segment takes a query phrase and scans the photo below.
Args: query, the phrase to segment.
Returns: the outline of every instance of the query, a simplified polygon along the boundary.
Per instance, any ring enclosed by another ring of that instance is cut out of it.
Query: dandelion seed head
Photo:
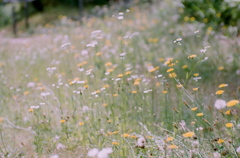
[[[110,156],[107,156],[113,152],[112,148],[103,148],[102,150],[98,152],[97,157],[100,158],[107,158]]]
[[[214,107],[219,110],[223,109],[227,106],[226,101],[225,101],[221,99],[217,99],[215,102]]]
[[[144,147],[146,142],[145,138],[143,137],[139,137],[137,141],[137,146],[140,147]]]
[[[89,157],[93,157],[97,156],[97,155],[99,151],[97,148],[92,148],[94,149],[90,149],[87,154]]]

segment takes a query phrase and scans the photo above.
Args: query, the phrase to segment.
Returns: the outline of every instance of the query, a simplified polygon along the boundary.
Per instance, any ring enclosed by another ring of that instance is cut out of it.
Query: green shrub
[[[196,20],[197,21],[205,23],[207,27],[211,26],[213,29],[217,30],[231,26],[238,27],[238,32],[240,28],[240,11],[239,13],[240,7],[240,2],[235,0],[182,0],[182,3],[184,7],[179,10],[181,14],[181,20],[188,22],[192,22]]]

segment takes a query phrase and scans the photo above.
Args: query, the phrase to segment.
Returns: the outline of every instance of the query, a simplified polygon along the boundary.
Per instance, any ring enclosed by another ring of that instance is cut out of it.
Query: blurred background
[[[115,8],[119,10],[129,8],[135,5],[140,5],[144,3],[153,3],[155,0],[50,0],[0,0],[0,28],[6,27],[14,23],[20,23],[18,27],[23,30],[24,26],[24,22],[20,22],[26,18],[31,17],[30,26],[46,25],[48,23],[53,23],[56,18],[60,15],[64,15],[73,20],[79,20],[85,16],[105,16],[103,10],[99,11],[99,8],[107,7],[111,7],[112,5],[116,5],[120,6]],[[238,30],[238,34],[239,36],[240,20],[240,0],[178,0],[175,2],[179,3],[177,10],[179,15],[178,18],[179,22],[189,23],[198,22],[203,23],[206,29],[210,30],[214,30],[218,31],[230,27],[236,27]],[[25,28],[28,28],[29,22],[25,20]],[[31,18],[35,15],[39,15],[33,18]]]

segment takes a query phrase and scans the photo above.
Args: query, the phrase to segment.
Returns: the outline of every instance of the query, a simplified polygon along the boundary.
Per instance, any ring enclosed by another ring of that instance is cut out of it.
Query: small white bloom
[[[98,152],[97,157],[100,158],[107,158],[109,157],[107,156],[113,152],[112,148],[103,148],[102,150]]]
[[[214,158],[221,158],[221,154],[217,152],[214,152],[213,154]]]
[[[217,99],[215,102],[214,106],[216,106],[214,107],[218,109],[218,110],[222,109],[226,107],[226,101],[225,101],[221,99]]]
[[[57,155],[54,155],[50,156],[50,158],[59,158],[59,156]]]
[[[141,138],[138,138],[137,142],[137,146],[140,147],[144,147],[146,142],[145,138],[143,137],[139,137]]]
[[[87,154],[89,157],[94,157],[98,154],[99,150],[96,148],[92,148],[94,149],[90,149]]]
[[[56,147],[57,150],[60,150],[66,148],[66,146],[60,143],[58,143]]]
[[[240,145],[236,150],[237,153],[240,154]]]

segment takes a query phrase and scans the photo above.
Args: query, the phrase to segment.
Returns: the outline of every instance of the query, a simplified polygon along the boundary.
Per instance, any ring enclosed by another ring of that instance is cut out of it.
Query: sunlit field
[[[18,38],[11,37],[10,32],[2,30],[0,34],[0,147],[1,157],[22,158],[48,157],[55,158],[85,158],[89,157],[102,158],[190,158],[238,158],[240,154],[240,93],[240,39],[236,35],[236,28],[224,28],[220,32],[216,32],[209,26],[205,29],[205,25],[197,22],[191,17],[186,17],[185,22],[178,22],[180,9],[177,1],[169,1],[165,0],[148,4],[135,5],[129,8],[116,6],[106,7],[97,7],[93,9],[94,15],[86,13],[81,22],[74,21],[62,14],[54,21],[44,26],[35,27],[34,34],[20,32]]]

